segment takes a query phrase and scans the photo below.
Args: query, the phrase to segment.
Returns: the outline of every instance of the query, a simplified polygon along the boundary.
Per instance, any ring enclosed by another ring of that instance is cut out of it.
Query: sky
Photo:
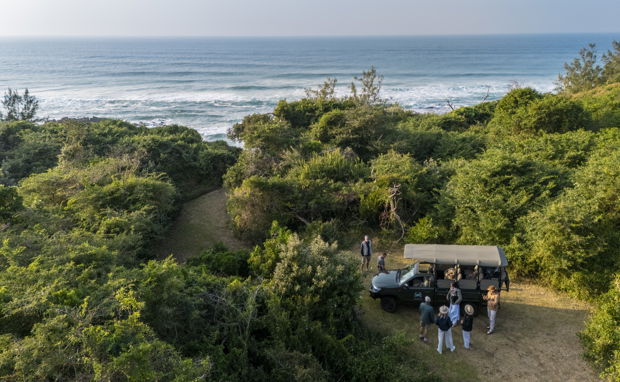
[[[549,33],[597,33],[620,32],[620,0],[214,0],[2,0],[0,5],[0,36],[323,36],[346,35],[439,35]]]

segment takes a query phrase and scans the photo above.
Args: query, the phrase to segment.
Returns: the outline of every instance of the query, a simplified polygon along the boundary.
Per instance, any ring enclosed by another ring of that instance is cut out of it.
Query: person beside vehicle
[[[435,315],[434,310],[431,304],[431,298],[428,296],[426,296],[424,302],[421,303],[419,307],[420,321],[420,332],[419,339],[426,343],[428,342],[428,327],[433,324],[434,324],[436,319]]]
[[[453,326],[457,325],[460,319],[460,304],[462,301],[462,293],[458,286],[458,282],[453,282],[446,296],[446,298],[449,303],[449,317],[452,322]]]
[[[450,351],[454,353],[455,347],[453,343],[452,332],[452,327],[453,325],[448,315],[449,309],[446,305],[440,306],[438,318],[436,320],[436,324],[438,327],[438,342],[437,353],[442,354],[443,346],[444,340],[445,342],[446,348],[450,349]]]
[[[377,263],[378,273],[388,273],[385,266],[385,258],[386,258],[388,254],[387,252],[383,252],[379,257]]]
[[[362,257],[362,261],[361,270],[363,271],[365,265],[367,272],[369,269],[370,261],[372,254],[372,244],[368,236],[369,235],[365,235],[360,248],[360,253]]]
[[[461,324],[464,347],[466,349],[471,349],[471,332],[473,328],[474,315],[474,309],[472,305],[468,304],[464,308],[465,314],[464,318],[461,320]]]
[[[494,285],[490,285],[487,289],[488,290],[487,295],[482,298],[487,302],[487,311],[489,320],[489,324],[487,334],[492,334],[495,328],[497,311],[499,307],[500,297],[499,292]]]

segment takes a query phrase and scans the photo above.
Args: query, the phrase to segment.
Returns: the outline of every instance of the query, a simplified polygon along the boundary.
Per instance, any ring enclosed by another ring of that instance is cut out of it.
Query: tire
[[[387,297],[381,297],[381,301],[380,303],[383,310],[389,313],[393,313],[396,311],[397,305],[395,298],[390,296],[385,296]]]

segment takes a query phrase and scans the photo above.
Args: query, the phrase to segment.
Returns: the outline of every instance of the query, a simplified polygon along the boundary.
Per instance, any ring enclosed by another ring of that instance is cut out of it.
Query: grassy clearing
[[[230,220],[226,210],[226,195],[224,189],[218,189],[185,203],[180,214],[174,223],[170,231],[160,245],[158,253],[160,258],[173,254],[180,262],[184,262],[189,257],[198,255],[202,251],[220,242],[233,250],[243,249],[247,246],[235,237],[230,227]]]
[[[581,358],[582,349],[576,334],[581,330],[588,311],[586,304],[526,282],[512,282],[510,292],[502,292],[502,307],[498,313],[496,332],[486,336],[486,312],[482,312],[476,317],[472,334],[472,350],[465,350],[462,345],[462,333],[460,328],[452,329],[456,349],[455,353],[445,352],[442,356],[436,353],[437,342],[436,329],[432,329],[431,341],[426,345],[417,339],[419,328],[417,306],[400,306],[396,313],[392,314],[381,311],[378,300],[374,300],[364,293],[361,301],[362,318],[366,325],[387,334],[399,331],[406,333],[412,340],[412,353],[432,371],[448,381],[598,381],[595,371]],[[387,259],[388,268],[398,268],[407,264],[400,253],[394,252]],[[369,285],[375,270],[365,275],[365,285]]]

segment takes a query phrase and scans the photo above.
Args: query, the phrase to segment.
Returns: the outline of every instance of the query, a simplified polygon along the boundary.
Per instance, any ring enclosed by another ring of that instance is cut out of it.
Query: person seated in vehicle
[[[462,271],[461,266],[457,264],[455,267],[455,280],[458,281],[462,279],[463,275]]]
[[[477,268],[477,266],[474,267],[466,270],[465,269],[464,275],[465,273],[465,280],[477,280],[478,273]]]
[[[444,278],[447,279],[451,280],[455,280],[456,276],[456,272],[454,268],[448,268],[444,273]]]
[[[489,267],[484,267],[483,270],[483,279],[491,279],[494,277],[494,273],[495,273],[494,269]]]

